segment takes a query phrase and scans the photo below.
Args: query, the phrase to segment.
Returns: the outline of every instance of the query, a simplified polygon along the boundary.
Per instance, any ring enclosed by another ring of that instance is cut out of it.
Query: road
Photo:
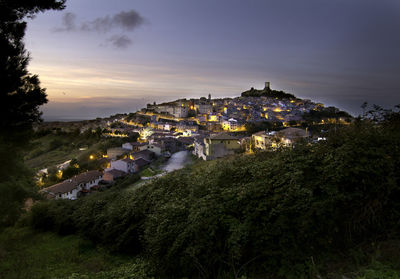
[[[167,172],[171,172],[182,168],[187,164],[190,162],[189,151],[181,151],[174,153],[164,166],[161,168]]]
[[[152,179],[160,177],[168,173],[182,168],[186,165],[191,162],[190,155],[189,151],[180,151],[178,152],[173,154],[165,164],[165,165],[160,168],[165,172],[149,177],[143,177],[142,176],[141,181],[137,182],[131,186],[128,187],[127,190],[130,191],[138,188],[150,182]]]

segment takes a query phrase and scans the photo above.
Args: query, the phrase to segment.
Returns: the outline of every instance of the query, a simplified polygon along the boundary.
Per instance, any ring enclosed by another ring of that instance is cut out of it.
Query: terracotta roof
[[[102,173],[96,170],[91,170],[93,171],[88,171],[84,173],[77,175],[70,179],[77,182],[78,184],[82,183],[86,183],[94,180],[103,175],[102,174]]]
[[[151,163],[150,162],[142,158],[137,158],[139,159],[134,160],[134,162],[139,168],[147,165]]]
[[[94,180],[103,175],[102,174],[102,173],[96,170],[92,170],[75,176],[69,179],[62,182],[43,189],[42,191],[45,192],[50,192],[56,194],[61,194],[69,192],[78,187],[78,185],[82,183],[86,183]]]
[[[107,173],[113,175],[115,177],[125,176],[123,175],[127,174],[123,171],[115,169],[113,169],[106,172]]]
[[[145,156],[150,157],[154,155],[155,153],[147,149],[145,150],[140,151],[138,152],[134,152],[132,155],[136,158],[140,158],[138,157]]]
[[[46,188],[40,191],[44,192],[48,192],[56,194],[61,194],[69,192],[76,188],[77,188],[78,184],[77,183],[70,180],[67,180],[62,182]]]

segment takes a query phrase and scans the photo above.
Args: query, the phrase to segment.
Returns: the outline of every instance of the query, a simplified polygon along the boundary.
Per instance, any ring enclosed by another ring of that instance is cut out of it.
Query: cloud
[[[69,12],[64,14],[62,18],[62,26],[53,30],[56,32],[83,32],[104,33],[108,33],[113,30],[119,30],[125,32],[130,32],[134,30],[144,23],[145,19],[140,14],[134,10],[124,11],[119,13],[96,18],[93,20],[78,23],[76,14]],[[124,34],[120,35],[114,35],[107,39],[105,44],[100,44],[101,46],[106,45],[109,41],[115,48],[124,49],[128,47],[132,44],[132,40]]]
[[[109,15],[102,17],[95,18],[94,20],[82,22],[79,24],[76,23],[76,15],[70,12],[63,15],[62,22],[62,27],[55,30],[59,32],[70,31],[81,31],[92,32],[105,33],[109,32],[114,29],[121,29],[124,31],[132,31],[141,25],[146,21],[139,13],[134,10],[131,10],[126,12],[124,11],[111,16]]]
[[[114,47],[123,49],[128,47],[128,46],[132,44],[132,40],[127,37],[128,36],[122,35],[115,35],[108,39],[109,43],[110,41]]]
[[[119,26],[124,29],[128,31],[132,31],[133,30],[144,23],[144,19],[140,14],[133,10],[132,10],[128,12],[121,12],[113,16],[113,17],[112,21],[114,25]]]
[[[74,13],[68,12],[62,16],[62,21],[63,27],[57,28],[53,31],[59,32],[70,31],[75,31],[76,29],[76,16]]]

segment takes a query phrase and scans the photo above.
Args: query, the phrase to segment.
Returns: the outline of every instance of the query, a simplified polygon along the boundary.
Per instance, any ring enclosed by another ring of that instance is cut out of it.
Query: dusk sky
[[[148,0],[144,1],[122,0],[68,0],[64,11],[48,11],[29,21],[25,41],[32,58],[29,69],[33,74],[38,74],[43,87],[47,88],[49,103],[43,107],[45,120],[66,119],[89,119],[119,113],[133,112],[151,102],[158,102],[186,98],[206,96],[211,93],[213,97],[235,97],[251,87],[262,88],[265,81],[270,81],[273,89],[283,90],[299,97],[336,106],[355,115],[361,112],[360,106],[364,101],[390,108],[400,103],[400,0],[278,0]]]

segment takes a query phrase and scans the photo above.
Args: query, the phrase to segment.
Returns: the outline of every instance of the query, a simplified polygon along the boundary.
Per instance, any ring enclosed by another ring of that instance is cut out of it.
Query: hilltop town
[[[239,153],[252,153],[262,151],[272,151],[293,146],[298,141],[316,142],[325,139],[329,125],[348,125],[353,117],[333,107],[325,108],[323,104],[298,98],[291,94],[270,89],[270,83],[266,81],[264,89],[259,90],[252,88],[235,98],[212,98],[211,94],[198,99],[181,99],[166,103],[153,103],[134,113],[116,115],[105,119],[68,123],[44,123],[40,128],[58,131],[84,133],[89,134],[94,133],[103,138],[118,138],[120,145],[114,145],[103,151],[92,152],[87,160],[98,162],[89,164],[85,171],[92,170],[89,174],[85,172],[41,190],[47,193],[49,197],[75,199],[80,195],[99,189],[101,182],[105,185],[114,183],[117,178],[139,173],[148,168],[158,174],[161,170],[154,167],[180,151],[190,152],[195,159],[210,160]],[[71,167],[71,160],[57,166],[59,179],[63,178],[63,170]],[[40,179],[46,179],[47,169],[41,169]],[[77,161],[73,165],[84,164]]]
[[[176,129],[178,131],[192,130],[194,132],[201,130],[212,132],[233,132],[246,131],[245,127],[246,123],[259,122],[267,121],[273,123],[279,122],[284,126],[289,126],[295,122],[303,120],[302,115],[313,110],[319,111],[324,108],[323,104],[297,98],[290,94],[273,94],[278,91],[271,90],[267,81],[263,90],[257,90],[252,87],[249,91],[243,92],[241,97],[231,98],[213,99],[210,93],[207,98],[203,97],[199,99],[181,99],[172,102],[159,104],[148,104],[146,108],[128,116],[125,123],[136,126],[142,127],[147,125],[153,128],[164,130]]]

